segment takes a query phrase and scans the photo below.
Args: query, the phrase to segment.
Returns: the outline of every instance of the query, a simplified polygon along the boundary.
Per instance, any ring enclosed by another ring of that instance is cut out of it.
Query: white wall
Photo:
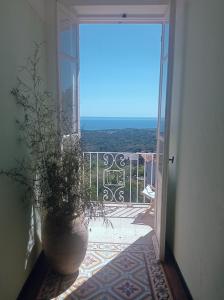
[[[171,124],[170,154],[176,155],[176,163],[170,167],[169,182],[167,228],[167,239],[186,282],[194,299],[201,300],[224,299],[224,172],[224,37],[223,39],[224,20],[223,16],[224,4],[223,0],[177,0],[177,5],[174,64],[173,101]]]
[[[10,91],[16,84],[16,77],[18,73],[18,67],[24,64],[28,56],[32,55],[34,47],[34,41],[41,42],[45,40],[43,20],[33,9],[27,0],[2,0],[0,6],[0,39],[1,43],[0,52],[0,58],[1,62],[0,67],[0,169],[13,167],[15,164],[15,159],[21,157],[24,153],[24,149],[17,144],[17,129],[15,125],[15,119],[19,113],[14,100],[10,95]],[[29,206],[25,207],[21,201],[22,192],[21,189],[10,181],[1,177],[0,180],[0,270],[0,299],[11,300],[15,300],[29,273],[35,261],[40,250],[38,243],[35,244],[30,253],[26,253],[29,239],[29,234],[31,218],[31,211]],[[43,67],[43,75],[45,77],[45,71]],[[42,64],[44,59],[44,54]]]
[[[168,0],[137,0],[139,1],[133,0],[61,0],[61,2],[64,2],[69,4],[78,5],[137,5],[160,4],[166,4],[170,1]]]

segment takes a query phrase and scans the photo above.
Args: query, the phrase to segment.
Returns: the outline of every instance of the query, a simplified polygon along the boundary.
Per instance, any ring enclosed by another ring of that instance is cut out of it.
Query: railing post
[[[139,202],[138,199],[138,182],[139,168],[139,152],[137,155],[137,175],[136,173],[137,183],[136,189],[137,197],[137,204]]]
[[[87,161],[85,165],[83,165],[83,180],[89,182],[90,191],[92,187],[96,188],[96,194],[91,192],[91,197],[95,197],[91,200],[99,200],[99,192],[100,184],[99,179],[100,171],[102,167],[100,163],[101,155],[107,154],[109,155],[113,155],[114,162],[113,163],[115,168],[114,170],[110,167],[108,170],[113,172],[115,170],[115,175],[117,170],[116,165],[116,159],[114,159],[123,153],[126,163],[119,165],[122,168],[126,168],[124,181],[124,185],[122,188],[122,193],[126,192],[122,201],[120,198],[123,197],[123,194],[117,199],[110,200],[112,201],[115,200],[115,202],[124,201],[130,205],[134,203],[145,203],[146,201],[146,197],[140,193],[141,199],[139,197],[140,188],[142,191],[142,181],[144,190],[148,184],[154,187],[154,177],[156,176],[154,173],[155,164],[154,160],[155,156],[155,153],[139,153],[111,152],[83,152],[83,158],[84,160],[89,158],[89,162]],[[140,164],[140,158],[142,157],[144,161],[143,166],[143,178],[139,178],[139,167],[142,166],[142,161]],[[133,175],[136,176],[136,187],[132,185],[132,172],[133,166],[137,168]],[[86,173],[89,165],[89,177]],[[129,174],[129,189],[127,184],[128,180],[128,172]],[[147,173],[150,178],[149,183],[147,180]],[[93,170],[93,176],[92,173],[92,163],[94,163]],[[136,193],[136,198],[133,197],[133,192]],[[129,172],[128,169],[128,158],[129,160]],[[141,180],[141,184],[139,187],[139,180]],[[128,189],[130,194],[128,199]],[[119,178],[118,176],[117,181],[118,183]],[[115,184],[115,189],[117,188]],[[143,202],[142,201],[142,196],[143,198]]]
[[[153,179],[153,170],[154,158],[154,154],[151,154],[151,168],[150,172],[151,170],[150,174],[151,172],[150,184],[152,187]]]
[[[98,187],[98,182],[99,178],[98,173],[98,151],[97,154],[97,201],[98,199],[99,194]]]
[[[83,166],[82,170],[83,174],[83,186],[85,183],[85,169],[84,171],[85,165],[84,167],[85,161],[85,152],[83,152]]]
[[[92,185],[92,184],[91,180],[92,182],[91,178],[92,180],[91,175],[91,152],[88,154],[90,155],[89,160],[90,176],[89,180],[90,182],[90,189]]]
[[[148,154],[144,154],[144,190],[146,186],[146,155]],[[143,196],[143,201],[145,204],[145,196]]]
[[[132,175],[131,177],[132,173],[132,160],[131,155],[133,154],[129,153],[130,168],[130,199],[129,197],[130,200],[129,201],[131,205],[132,196],[131,198],[132,186]]]

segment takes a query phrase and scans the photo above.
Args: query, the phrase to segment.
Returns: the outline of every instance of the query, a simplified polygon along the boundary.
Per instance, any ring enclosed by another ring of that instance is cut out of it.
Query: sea
[[[81,130],[97,130],[118,129],[124,129],[128,128],[143,129],[155,129],[157,126],[157,118],[150,118],[122,117],[81,117],[80,120]]]

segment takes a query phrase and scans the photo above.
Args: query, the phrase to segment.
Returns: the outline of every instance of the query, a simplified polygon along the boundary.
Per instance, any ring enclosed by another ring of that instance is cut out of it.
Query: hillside
[[[89,130],[82,130],[82,143],[83,141],[85,151],[91,152],[102,152],[100,151],[107,152],[156,152],[156,129],[117,129],[113,130],[95,130],[97,131]]]

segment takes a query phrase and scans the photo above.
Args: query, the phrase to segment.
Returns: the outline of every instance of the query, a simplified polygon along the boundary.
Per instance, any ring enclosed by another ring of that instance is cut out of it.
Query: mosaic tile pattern
[[[49,270],[45,278],[38,296],[36,300],[85,300],[168,300],[173,300],[161,264],[157,261],[152,243],[144,244],[135,243],[131,245],[114,243],[89,243],[88,250],[84,261],[79,271],[79,275],[73,276],[61,276]]]

